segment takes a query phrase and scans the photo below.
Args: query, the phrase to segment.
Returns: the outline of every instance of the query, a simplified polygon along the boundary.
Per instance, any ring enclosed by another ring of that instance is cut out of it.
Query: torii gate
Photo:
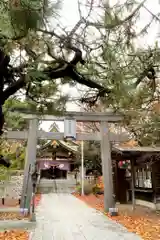
[[[102,166],[104,182],[104,208],[108,213],[109,209],[114,207],[113,189],[112,168],[110,142],[123,142],[128,140],[128,136],[124,134],[119,135],[114,133],[109,132],[108,123],[113,123],[122,121],[124,117],[122,114],[115,113],[109,112],[102,113],[90,112],[65,112],[62,117],[59,117],[51,115],[37,115],[31,114],[23,115],[23,118],[29,120],[29,131],[9,131],[2,136],[8,139],[24,139],[28,140],[27,144],[25,162],[24,177],[22,193],[21,200],[21,208],[27,208],[30,212],[30,205],[32,194],[32,185],[30,173],[31,169],[35,168],[37,145],[37,139],[56,140],[64,140],[64,134],[59,132],[47,132],[38,130],[38,123],[40,120],[47,121],[63,121],[66,119],[73,119],[78,122],[100,122],[100,132],[85,134],[79,133],[75,136],[77,141],[84,140],[90,141],[91,140],[101,141],[101,150]]]

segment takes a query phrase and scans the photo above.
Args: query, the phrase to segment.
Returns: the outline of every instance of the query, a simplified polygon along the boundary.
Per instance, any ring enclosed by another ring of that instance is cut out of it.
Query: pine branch
[[[2,102],[3,104],[8,98],[14,94],[19,90],[26,85],[26,80],[25,82],[26,76],[27,75],[21,75],[20,79],[18,81],[14,82],[13,83],[13,84],[3,91],[2,98],[1,96]]]
[[[119,20],[118,22],[105,25],[99,23],[95,23],[87,21],[85,21],[85,23],[87,26],[91,26],[99,28],[104,28],[110,30],[121,25],[122,25],[127,22],[131,20],[140,9],[144,4],[147,0],[143,0],[143,2],[139,4],[131,14],[122,20]]]
[[[54,69],[48,68],[50,69],[45,69],[44,72],[50,79],[55,79],[59,78],[68,77],[72,79],[76,82],[80,84],[84,85],[90,88],[99,90],[101,92],[101,96],[103,91],[104,95],[105,93],[109,93],[111,92],[109,89],[105,88],[99,84],[89,79],[86,79],[85,76],[84,76],[77,71],[76,66],[78,63],[79,62],[83,64],[84,64],[84,60],[82,58],[82,51],[77,48],[71,45],[67,45],[67,47],[75,51],[75,54],[72,60],[68,63],[60,64],[59,67],[58,67]]]
[[[55,79],[67,77],[71,78],[71,79],[80,84],[87,86],[87,87],[99,90],[98,96],[103,96],[107,93],[111,92],[109,89],[105,88],[99,84],[89,79],[87,79],[81,74],[77,71],[76,66],[80,61],[83,65],[84,64],[84,60],[82,58],[82,52],[77,48],[73,46],[69,45],[68,47],[76,52],[72,60],[68,63],[64,62],[64,64],[61,63],[56,69],[49,68],[45,69],[44,69],[43,73],[49,77],[51,79]],[[14,72],[21,74],[19,80],[15,81],[10,81],[10,84],[8,88],[3,91],[3,93],[1,97],[1,102],[3,105],[5,101],[12,95],[25,86],[26,86],[26,75],[20,73],[23,71],[23,67],[24,67],[28,66],[25,63],[24,65],[20,65],[19,67],[11,69],[9,70],[13,73]],[[26,52],[27,50],[28,55],[30,55],[34,58],[36,57],[36,53],[35,55],[32,50],[27,45],[25,48]],[[40,80],[46,80],[46,78],[45,77]],[[8,78],[7,81],[9,82]]]

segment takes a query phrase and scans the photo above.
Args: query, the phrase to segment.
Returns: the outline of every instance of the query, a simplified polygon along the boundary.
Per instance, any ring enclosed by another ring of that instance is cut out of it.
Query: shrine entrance
[[[67,171],[66,170],[62,170],[56,167],[54,169],[54,174],[53,172],[54,176],[54,179],[66,179],[67,177]]]
[[[109,131],[109,124],[119,122],[123,120],[123,115],[118,113],[114,113],[110,111],[108,112],[102,112],[98,113],[92,112],[65,112],[62,117],[47,115],[42,116],[33,114],[23,115],[24,118],[30,120],[29,131],[9,131],[3,135],[8,139],[28,139],[26,153],[26,159],[24,175],[23,187],[21,199],[21,208],[27,208],[30,212],[30,205],[32,197],[33,188],[31,175],[35,172],[37,165],[36,167],[37,139],[51,140],[49,139],[55,140],[74,139],[77,141],[88,141],[92,140],[97,141],[101,141],[101,153],[102,165],[104,184],[104,210],[108,213],[109,208],[113,208],[115,204],[114,200],[113,189],[112,168],[111,153],[111,149],[110,142],[115,142],[113,143],[127,141],[129,137],[125,134],[119,133],[114,133]],[[38,129],[38,121],[64,121],[64,133],[58,132],[46,132]],[[100,122],[100,132],[93,132],[85,134],[80,133],[76,133],[76,122]],[[84,175],[83,162],[82,164],[82,172],[81,176],[82,190],[84,186]],[[60,176],[60,172],[57,171],[56,176]]]
[[[44,179],[42,178],[49,179],[66,179],[67,177],[67,172],[66,170],[62,170],[57,167],[55,167],[51,166],[50,168],[46,169],[42,170],[44,169],[41,170],[40,175],[40,179]]]

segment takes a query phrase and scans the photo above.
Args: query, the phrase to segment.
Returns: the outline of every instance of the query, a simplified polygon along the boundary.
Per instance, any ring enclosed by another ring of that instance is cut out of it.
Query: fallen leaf
[[[28,240],[29,238],[29,233],[27,231],[17,230],[12,230],[8,231],[0,232],[0,240]],[[8,212],[2,213],[1,211],[0,216],[0,220],[14,220],[16,219],[21,220],[25,218],[28,218],[23,216],[19,213]],[[41,195],[39,194],[40,195],[36,195],[35,200],[35,205],[37,206],[39,203],[41,199]]]
[[[113,217],[111,217],[108,213],[104,213],[104,197],[105,196],[101,195],[98,197],[92,194],[88,196],[81,196],[75,193],[73,195],[81,200],[85,202],[90,206],[102,212],[107,216],[113,220],[125,226],[128,230],[128,231],[133,232],[141,236],[143,240],[151,240],[160,239],[160,220],[158,214],[155,212],[150,212],[148,213],[145,208],[139,206],[137,211],[133,212],[128,210],[123,210],[119,212],[119,216]],[[144,211],[139,211],[139,209],[142,210]]]

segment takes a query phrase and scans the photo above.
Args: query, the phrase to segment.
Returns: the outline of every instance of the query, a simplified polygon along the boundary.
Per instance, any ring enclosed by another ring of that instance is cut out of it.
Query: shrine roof
[[[56,140],[56,142],[65,148],[69,151],[73,152],[77,152],[75,153],[79,152],[78,149],[78,144],[77,144],[73,141],[72,141]],[[53,123],[50,129],[50,132],[59,132],[59,129],[57,125],[55,124],[57,123]],[[43,145],[42,149],[43,149],[49,146],[50,145],[52,145],[53,140],[49,140]]]
[[[128,146],[123,147],[117,146],[113,146],[112,149],[112,158],[116,160],[120,160],[124,159],[128,160],[132,158],[133,159],[137,162],[140,163],[144,163],[154,159],[160,159],[160,147],[147,146],[143,146],[127,147]]]
[[[136,146],[130,147],[126,146],[120,147],[122,146],[115,146],[114,145],[113,150],[118,150],[122,152],[126,152],[135,153],[133,152],[137,153],[135,152],[151,153],[156,153],[154,152],[158,153],[159,152],[160,154],[160,147],[148,146]]]

